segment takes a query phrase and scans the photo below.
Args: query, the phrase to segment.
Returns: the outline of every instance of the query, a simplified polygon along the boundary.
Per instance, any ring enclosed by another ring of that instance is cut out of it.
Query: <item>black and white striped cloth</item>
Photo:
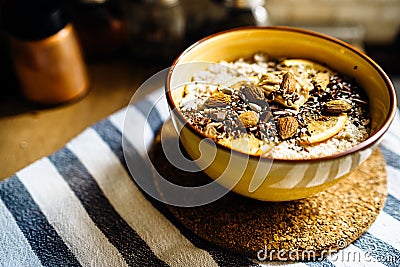
[[[214,266],[260,266],[254,261],[242,256],[230,253],[199,238],[180,225],[161,204],[144,195],[135,184],[125,167],[121,144],[123,123],[125,110],[121,110],[102,121],[87,129],[54,154],[39,160],[0,183],[0,266]],[[322,262],[288,263],[264,262],[266,266],[400,266],[400,117],[398,113],[395,120],[380,147],[387,162],[388,186],[389,193],[385,207],[372,226],[363,236],[340,252],[329,257]],[[169,115],[165,101],[161,101],[150,115],[150,121],[146,122],[142,114],[146,114],[163,92],[158,90],[143,101],[129,107],[136,115],[137,120],[131,123],[142,130],[146,126],[149,134],[145,137],[149,143],[153,140],[155,132]],[[131,137],[133,148],[135,137]]]

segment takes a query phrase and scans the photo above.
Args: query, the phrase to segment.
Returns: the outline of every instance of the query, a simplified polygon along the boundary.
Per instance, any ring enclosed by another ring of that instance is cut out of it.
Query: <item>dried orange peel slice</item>
[[[337,116],[324,116],[317,120],[310,121],[307,127],[308,131],[310,135],[305,134],[301,136],[301,143],[306,144],[314,144],[322,142],[334,136],[338,133],[344,128],[346,124],[348,119],[346,114],[343,113]]]
[[[281,62],[284,66],[297,70],[304,69],[302,70],[307,70],[311,71],[314,75],[312,79],[316,85],[316,87],[320,90],[321,90],[325,91],[330,81],[330,76],[334,74],[334,71],[327,67],[317,63],[308,60],[302,59],[286,59]]]
[[[274,143],[267,143],[258,139],[251,134],[248,134],[248,135],[233,139],[222,139],[218,140],[218,143],[231,149],[239,151],[248,154],[259,156],[268,155],[269,151],[270,153],[274,147]]]
[[[324,72],[328,72],[333,73],[333,71],[327,67],[324,66],[315,62],[303,59],[286,59],[281,62],[281,63],[286,66],[289,67],[298,67],[307,69],[311,69],[317,71]]]

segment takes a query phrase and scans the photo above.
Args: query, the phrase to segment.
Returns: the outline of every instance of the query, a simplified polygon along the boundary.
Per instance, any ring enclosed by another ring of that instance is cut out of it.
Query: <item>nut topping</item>
[[[296,90],[296,80],[293,73],[289,71],[283,75],[283,78],[280,88],[284,95],[285,94],[293,94]]]
[[[213,108],[220,107],[225,107],[231,103],[231,97],[221,92],[218,92],[213,94],[205,101],[204,105],[207,107],[215,107]]]
[[[305,103],[306,103],[309,98],[309,94],[310,88],[309,86],[301,85],[304,83],[305,85],[305,82],[299,77],[294,76],[293,74],[289,74],[289,78],[286,78],[286,80],[290,80],[295,81],[291,83],[295,85],[293,86],[295,90],[295,91],[291,93],[288,93],[282,90],[277,91],[281,94],[279,94],[275,95],[275,97],[274,101],[289,108],[291,108],[297,110]],[[282,85],[285,81],[285,79],[282,83]]]
[[[246,83],[248,84],[243,84],[240,88],[240,92],[243,97],[250,102],[255,103],[260,103],[265,102],[265,98],[264,91],[260,88],[254,84]]]
[[[220,111],[211,112],[210,115],[211,118],[216,121],[221,121],[225,120],[227,112],[223,110],[218,110]]]
[[[296,118],[291,116],[288,116],[284,117],[278,118],[277,122],[278,126],[278,131],[279,135],[282,139],[286,139],[290,138],[296,134],[299,126],[298,122]]]
[[[200,81],[186,85],[180,107],[185,117],[194,127],[219,144],[248,154],[289,159],[312,158],[329,155],[349,149],[369,136],[371,119],[368,113],[368,99],[354,79],[342,75],[321,64],[305,59],[274,59],[264,62],[263,56],[256,59],[250,57],[231,62],[222,62],[233,69],[229,71],[225,66],[211,67],[204,72],[194,74],[193,81]],[[273,155],[268,154],[273,147],[277,148]],[[201,81],[212,82],[207,85]]]
[[[325,111],[328,113],[334,114],[338,114],[349,111],[352,107],[352,105],[346,101],[341,99],[337,99],[339,100],[332,100],[327,102],[325,106]]]
[[[253,111],[245,111],[239,115],[239,119],[246,128],[250,128],[257,125],[259,120],[259,114]]]

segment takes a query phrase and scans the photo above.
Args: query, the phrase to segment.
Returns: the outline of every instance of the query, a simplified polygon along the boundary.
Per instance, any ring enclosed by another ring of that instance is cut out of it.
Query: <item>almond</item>
[[[349,111],[352,107],[352,105],[346,101],[341,99],[337,99],[339,100],[334,100],[328,101],[325,105],[325,111],[328,113],[334,114],[338,114]]]
[[[247,84],[242,84],[240,88],[240,92],[244,98],[250,102],[255,103],[265,102],[265,97],[264,90],[257,86],[257,85],[250,83],[245,83]]]
[[[204,105],[208,107],[215,107],[213,108],[221,107],[225,107],[231,103],[231,96],[228,95],[221,92],[218,92],[213,94],[205,101]]]
[[[279,136],[283,139],[287,139],[295,135],[299,126],[297,119],[291,116],[288,116],[284,117],[278,118],[277,122],[278,126],[278,130]]]
[[[283,75],[283,79],[280,88],[284,95],[285,94],[291,94],[295,92],[296,90],[296,80],[293,73],[289,71]]]
[[[253,111],[245,111],[239,115],[239,119],[242,123],[245,126],[243,127],[249,128],[254,126],[258,124],[259,118],[259,114]]]
[[[308,83],[303,77],[299,77],[295,76],[291,72],[287,72],[286,82],[282,82],[280,90],[277,92],[281,93],[275,96],[274,101],[292,109],[299,110],[300,107],[308,101],[310,89],[311,91],[313,87],[311,84],[311,79]],[[296,91],[290,93],[286,92],[284,87],[284,83],[289,84],[289,83],[293,84],[293,88],[289,86]]]

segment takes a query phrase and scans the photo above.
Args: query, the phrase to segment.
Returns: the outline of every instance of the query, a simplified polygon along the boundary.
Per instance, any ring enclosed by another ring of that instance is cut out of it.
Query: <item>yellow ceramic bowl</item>
[[[284,201],[304,198],[322,191],[332,186],[342,178],[347,176],[359,165],[368,158],[376,147],[387,130],[394,116],[396,107],[396,98],[394,88],[390,80],[384,72],[373,60],[357,49],[339,40],[317,33],[300,29],[285,27],[266,27],[264,28],[245,28],[235,29],[215,34],[205,38],[196,43],[183,52],[175,61],[168,75],[166,87],[168,102],[172,111],[172,119],[176,129],[180,129],[180,139],[185,149],[193,159],[209,160],[201,156],[199,145],[206,137],[186,122],[181,112],[177,108],[182,98],[183,89],[170,91],[178,85],[189,81],[194,73],[200,70],[202,64],[185,64],[192,62],[218,62],[222,60],[234,60],[240,57],[250,56],[259,51],[264,51],[273,57],[301,58],[324,63],[337,72],[353,77],[364,89],[369,98],[372,118],[372,133],[368,139],[349,150],[335,155],[315,159],[293,160],[274,159],[269,170],[270,159],[246,154],[229,149],[221,145],[208,142],[202,142],[203,155],[216,153],[215,157],[204,171],[209,176],[228,188],[232,187],[232,181],[238,181],[233,188],[234,192],[248,197],[266,201]],[[254,190],[251,185],[253,179],[264,182]],[[183,71],[179,71],[182,64],[187,65]]]

